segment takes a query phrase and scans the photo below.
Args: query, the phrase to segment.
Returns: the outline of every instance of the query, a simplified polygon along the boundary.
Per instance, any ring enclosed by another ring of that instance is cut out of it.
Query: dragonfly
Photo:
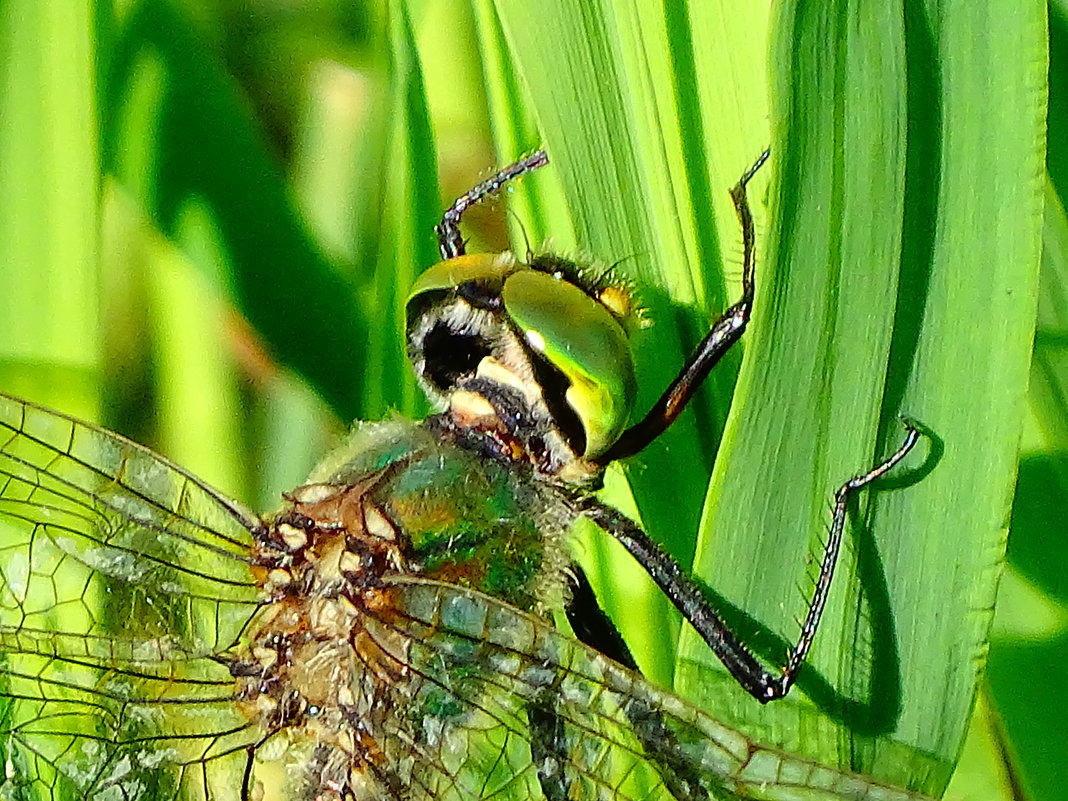
[[[0,798],[60,801],[373,801],[529,801],[699,801],[736,798],[907,801],[921,796],[761,745],[644,678],[568,552],[568,532],[579,518],[591,519],[632,553],[744,688],[763,703],[785,696],[806,659],[830,586],[850,496],[895,468],[918,440],[912,423],[896,452],[837,489],[831,529],[808,615],[781,671],[768,671],[729,629],[688,575],[633,522],[592,495],[607,464],[641,451],[671,424],[717,361],[741,337],[750,316],[754,290],[754,233],[745,190],[766,152],[731,190],[744,244],[742,298],[719,318],[660,401],[637,423],[629,426],[637,378],[626,335],[632,302],[618,280],[551,254],[468,254],[460,226],[464,212],[549,160],[538,150],[458,197],[436,229],[443,260],[419,276],[409,296],[407,334],[410,359],[426,392],[441,411],[420,422],[398,418],[363,424],[270,514],[259,516],[161,456],[117,434],[9,395],[0,394],[0,746],[4,763]],[[552,624],[561,611],[571,623],[571,634]]]

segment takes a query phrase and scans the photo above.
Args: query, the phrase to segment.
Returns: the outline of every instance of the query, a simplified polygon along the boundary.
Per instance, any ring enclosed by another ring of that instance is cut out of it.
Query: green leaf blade
[[[50,403],[64,403],[87,414],[95,414],[99,404],[100,330],[94,272],[99,248],[99,166],[93,30],[93,3],[60,1],[0,6],[0,185],[4,194],[4,213],[0,219],[0,261],[5,279],[0,302],[0,384]]]
[[[791,698],[755,717],[744,694],[709,678],[718,668],[689,631],[683,638],[683,679],[725,718],[810,756],[934,793],[943,790],[965,733],[1000,569],[1034,314],[1043,137],[1041,64],[1045,43],[1040,7],[889,9],[842,3],[831,9],[782,6],[776,29],[778,186],[772,204],[775,223],[744,370],[712,487],[698,574],[753,619],[740,625],[763,639],[767,661],[778,664],[812,585],[799,566],[821,546],[812,536],[827,529],[827,502],[838,484],[893,450],[903,433],[896,415],[908,414],[927,428],[930,438],[898,473],[855,506],[844,555],[813,653]],[[776,455],[764,465],[751,465],[751,453]]]

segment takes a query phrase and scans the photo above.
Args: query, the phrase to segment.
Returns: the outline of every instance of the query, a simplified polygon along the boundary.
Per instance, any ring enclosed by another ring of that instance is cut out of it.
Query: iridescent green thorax
[[[571,518],[559,491],[532,478],[530,467],[490,458],[472,446],[470,430],[449,431],[447,420],[441,417],[418,423],[401,419],[357,426],[349,441],[314,472],[309,483],[286,494],[287,505],[271,519],[254,552],[255,572],[269,602],[248,624],[247,643],[235,660],[238,704],[250,721],[286,742],[285,759],[299,768],[288,772],[283,797],[333,801],[395,797],[413,764],[396,756],[397,748],[427,747],[442,729],[463,726],[472,716],[454,691],[458,683],[484,681],[486,674],[473,643],[463,644],[469,663],[451,668],[418,657],[410,627],[455,626],[457,614],[469,625],[477,625],[463,605],[446,604],[427,621],[416,617],[426,611],[411,602],[411,582],[487,594],[542,617],[562,607],[566,559],[563,534]],[[348,786],[350,796],[334,792]]]
[[[310,480],[315,483],[344,484],[378,475],[369,499],[397,532],[398,544],[410,572],[485,592],[526,610],[540,612],[560,605],[566,556],[564,536],[572,518],[557,489],[532,479],[530,466],[487,457],[468,443],[459,443],[431,419],[420,423],[400,419],[374,424],[358,424],[347,444],[316,469]]]

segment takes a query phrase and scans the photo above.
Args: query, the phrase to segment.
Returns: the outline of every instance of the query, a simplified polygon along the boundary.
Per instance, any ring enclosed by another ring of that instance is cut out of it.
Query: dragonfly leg
[[[502,169],[486,180],[480,183],[456,199],[444,213],[441,221],[435,228],[439,244],[439,249],[443,259],[453,258],[465,254],[465,242],[458,228],[463,214],[469,208],[496,194],[509,182],[548,163],[547,153],[541,148],[526,157]]]
[[[659,436],[672,424],[719,360],[741,337],[750,319],[755,289],[755,234],[753,220],[746,193],[747,184],[769,157],[770,151],[766,149],[730,191],[742,233],[743,253],[742,297],[722,314],[689,358],[679,374],[641,421],[625,430],[613,446],[594,461],[603,465],[638,453]]]
[[[788,654],[785,664],[776,675],[766,669],[730,629],[693,581],[671,557],[632,521],[621,513],[593,499],[582,499],[576,511],[590,519],[624,546],[646,570],[675,606],[696,630],[743,688],[762,703],[784,697],[794,682],[808,652],[823,612],[842,541],[848,501],[856,492],[884,475],[902,460],[918,441],[919,432],[911,422],[904,421],[907,432],[903,442],[895,452],[870,470],[854,477],[839,487],[836,493],[831,527],[821,562],[820,572],[798,640]]]

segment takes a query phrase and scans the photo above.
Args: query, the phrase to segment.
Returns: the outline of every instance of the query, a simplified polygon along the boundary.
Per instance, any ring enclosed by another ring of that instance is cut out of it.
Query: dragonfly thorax
[[[288,783],[277,797],[337,801],[369,801],[405,797],[413,743],[434,744],[442,732],[460,732],[472,714],[446,697],[428,675],[436,668],[416,652],[413,625],[429,636],[456,607],[432,614],[432,623],[413,623],[412,587],[465,587],[476,592],[492,592],[538,615],[561,604],[565,560],[564,532],[571,519],[553,491],[434,433],[424,424],[401,420],[359,426],[338,460],[327,460],[310,483],[285,494],[285,507],[266,521],[251,555],[263,599],[230,663],[239,709],[263,735],[264,748],[257,761],[282,764]]]
[[[565,481],[583,481],[602,469],[592,461],[614,443],[627,423],[635,395],[635,369],[626,331],[633,315],[626,290],[603,278],[591,278],[574,263],[553,255],[536,255],[525,264],[509,253],[458,256],[431,267],[417,281],[409,295],[407,332],[409,357],[430,400],[449,410],[456,425],[491,432],[511,458],[529,460],[539,471]]]
[[[408,676],[407,638],[389,628],[392,590],[387,577],[408,571],[395,527],[370,496],[384,474],[380,471],[351,484],[311,484],[286,494],[287,507],[273,518],[253,553],[266,604],[250,623],[248,644],[230,668],[237,682],[236,698],[247,717],[278,743],[274,757],[269,747],[260,759],[278,759],[293,766],[285,797],[306,797],[321,801],[381,798],[384,789],[373,778],[372,766],[381,759],[380,746],[370,731],[381,729],[384,697],[391,687],[402,693]],[[363,795],[356,788],[370,788]]]

